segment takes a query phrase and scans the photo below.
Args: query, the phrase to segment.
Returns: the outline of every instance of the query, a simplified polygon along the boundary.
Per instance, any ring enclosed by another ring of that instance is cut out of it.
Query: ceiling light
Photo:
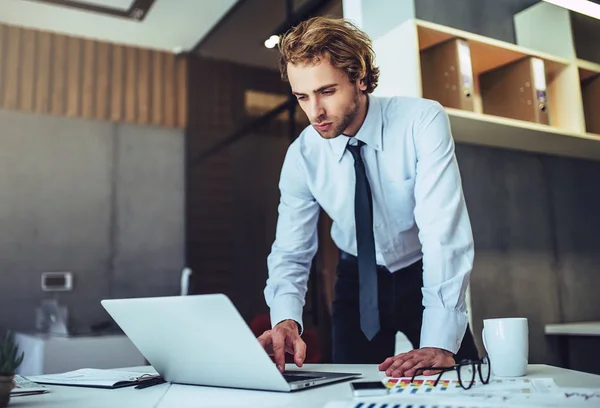
[[[267,39],[264,43],[265,47],[269,48],[273,48],[278,44],[279,40],[279,36],[277,35],[273,35]]]
[[[545,1],[564,8],[586,15],[595,18],[600,19],[600,4],[589,0],[543,0]]]

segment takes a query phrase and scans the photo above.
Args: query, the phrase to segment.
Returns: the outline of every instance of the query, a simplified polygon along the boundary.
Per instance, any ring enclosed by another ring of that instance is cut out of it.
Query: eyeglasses
[[[440,380],[444,372],[456,370],[459,384],[463,389],[467,390],[471,388],[475,382],[475,372],[477,371],[480,380],[482,384],[488,384],[490,379],[491,367],[490,362],[487,356],[485,356],[479,360],[463,360],[457,364],[449,367],[424,367],[417,369],[411,379],[411,382],[414,382],[416,376],[421,375],[426,371],[440,371],[438,376],[433,385],[435,388]]]

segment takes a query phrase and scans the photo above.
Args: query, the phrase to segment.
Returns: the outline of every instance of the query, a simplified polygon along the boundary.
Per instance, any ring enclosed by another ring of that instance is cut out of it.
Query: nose
[[[310,101],[309,112],[309,114],[311,118],[313,123],[315,122],[319,122],[322,117],[324,117],[325,112],[317,97],[315,98]]]

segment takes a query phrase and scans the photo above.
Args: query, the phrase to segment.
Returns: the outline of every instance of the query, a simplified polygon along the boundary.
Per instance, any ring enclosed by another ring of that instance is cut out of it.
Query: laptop
[[[261,345],[229,298],[224,293],[186,296],[174,296],[102,300],[101,304],[146,359],[167,382],[182,384],[289,392],[360,377],[361,373],[349,373],[309,371],[303,369],[287,370],[282,374]]]

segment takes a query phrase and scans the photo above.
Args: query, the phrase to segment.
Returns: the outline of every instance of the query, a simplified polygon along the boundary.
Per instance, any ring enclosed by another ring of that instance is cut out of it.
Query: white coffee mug
[[[497,318],[495,319],[485,319],[482,334],[483,342],[489,358],[492,372],[492,375],[499,377],[514,377],[525,376],[527,369],[529,352],[528,329],[528,322],[526,318]]]

